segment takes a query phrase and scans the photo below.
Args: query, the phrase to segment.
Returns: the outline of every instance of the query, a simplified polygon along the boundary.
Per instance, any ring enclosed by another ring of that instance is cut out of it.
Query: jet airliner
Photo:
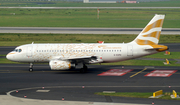
[[[81,71],[83,72],[87,70],[87,64],[99,63],[103,63],[116,62],[123,61],[140,57],[157,53],[168,49],[168,47],[163,45],[158,45],[159,40],[165,15],[158,15],[156,14],[152,19],[140,33],[132,42],[126,43],[88,43],[70,44],[66,43],[62,44],[63,43],[51,44],[47,43],[43,44],[27,44],[16,47],[15,50],[14,50],[7,54],[6,58],[9,60],[19,62],[23,62],[30,63],[29,71],[33,71],[33,63],[37,63],[48,62],[51,69],[52,70],[67,70],[71,68],[75,68],[78,65],[82,65],[82,67]]]

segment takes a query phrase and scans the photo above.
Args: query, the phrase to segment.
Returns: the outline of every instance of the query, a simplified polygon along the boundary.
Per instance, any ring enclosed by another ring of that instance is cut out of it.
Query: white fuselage
[[[97,59],[102,59],[103,62],[101,63],[108,62],[115,62],[122,61],[126,60],[143,56],[156,53],[158,52],[155,50],[147,51],[142,48],[151,47],[147,45],[142,46],[138,45],[127,44],[129,43],[123,44],[125,43],[119,44],[115,43],[107,44],[95,44],[97,43],[91,44],[86,44],[82,43],[80,44],[29,44],[20,46],[15,49],[19,49],[23,50],[21,52],[17,52],[13,51],[8,54],[7,57],[9,60],[21,62],[48,62],[54,59],[67,59],[83,57],[95,56],[99,58]]]

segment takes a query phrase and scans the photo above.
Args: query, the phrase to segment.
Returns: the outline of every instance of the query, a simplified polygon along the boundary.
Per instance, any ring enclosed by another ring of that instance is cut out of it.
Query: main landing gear
[[[80,69],[80,72],[83,73],[87,72],[87,67],[84,63],[83,65],[83,68]]]
[[[30,63],[29,71],[32,72],[33,70],[33,63]]]

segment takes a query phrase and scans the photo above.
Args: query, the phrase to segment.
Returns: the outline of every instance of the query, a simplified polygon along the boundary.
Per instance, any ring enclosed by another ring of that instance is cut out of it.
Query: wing
[[[64,61],[68,61],[72,63],[83,63],[87,64],[96,63],[102,63],[103,61],[103,60],[99,58],[101,57],[95,56],[89,56],[75,57],[59,57],[57,56],[52,58],[57,60]]]

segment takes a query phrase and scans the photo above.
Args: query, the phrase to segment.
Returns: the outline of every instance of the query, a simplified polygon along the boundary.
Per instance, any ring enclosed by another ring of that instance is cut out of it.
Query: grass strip
[[[130,9],[126,8],[128,9],[100,9],[100,12],[99,19],[97,19],[97,9],[0,9],[0,27],[103,27],[130,28],[142,28],[151,20],[155,13],[156,14],[166,14],[166,17],[163,26],[163,28],[180,28],[179,19],[180,21],[180,9]]]
[[[126,97],[141,98],[148,98],[153,95],[153,92],[144,92],[146,93],[138,92],[124,92],[110,93],[96,92],[95,94],[97,95],[110,96]],[[157,99],[175,100],[180,100],[180,98],[174,99],[173,99],[169,96],[173,93],[169,92],[165,92],[164,96],[163,96]],[[180,94],[180,92],[177,92],[177,94]]]
[[[18,1],[18,2],[15,0],[10,0],[6,1],[5,0],[1,1],[1,6],[13,6],[17,7],[21,6],[25,7],[29,6],[27,7],[44,7],[42,6],[49,7],[179,7],[180,3],[180,1],[178,0],[174,0],[164,1],[162,2],[163,1],[149,2],[142,2],[134,4],[118,3],[86,3],[78,2],[68,1],[70,2],[62,1],[37,1],[39,2],[35,1],[28,1],[30,0],[22,1]]]
[[[98,41],[103,41],[106,43],[125,43],[130,42],[136,38],[138,36],[136,35],[121,35],[123,34],[117,35],[112,35],[92,34],[18,34],[4,33],[0,33],[0,46],[17,46],[25,44],[29,44],[33,42],[36,43],[95,43]],[[180,35],[161,35],[159,44],[160,43],[180,43]]]
[[[170,59],[180,59],[180,55],[179,57],[180,53],[180,52],[169,52],[172,54],[168,55],[165,55],[165,52],[161,52],[156,54],[146,56],[143,58],[157,58]]]

